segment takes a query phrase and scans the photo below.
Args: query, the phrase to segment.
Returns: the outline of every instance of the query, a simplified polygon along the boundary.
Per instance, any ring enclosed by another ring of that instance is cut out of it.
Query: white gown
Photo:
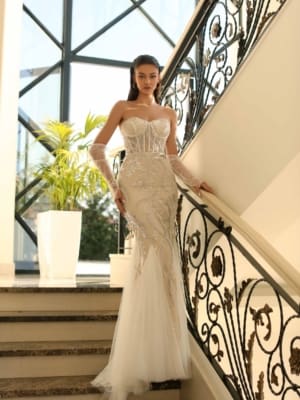
[[[127,398],[128,393],[141,393],[149,389],[151,382],[160,382],[171,379],[187,379],[190,375],[190,355],[182,280],[175,234],[175,220],[177,204],[177,191],[175,178],[165,154],[165,145],[170,129],[169,120],[161,118],[150,121],[137,117],[131,117],[123,121],[121,126],[126,152],[126,156],[119,173],[118,184],[124,195],[128,224],[135,234],[135,247],[133,251],[130,271],[124,288],[109,361],[107,365],[91,383],[95,386],[100,387],[110,393],[109,400],[123,400]]]

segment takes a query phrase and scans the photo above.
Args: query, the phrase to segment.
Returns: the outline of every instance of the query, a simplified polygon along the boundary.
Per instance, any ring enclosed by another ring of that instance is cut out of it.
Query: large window
[[[195,7],[195,0],[28,0],[24,0],[22,45],[20,81],[17,180],[15,246],[15,261],[18,269],[36,269],[36,213],[46,207],[39,195],[39,185],[32,174],[32,168],[42,159],[49,156],[47,150],[39,143],[34,140],[35,133],[46,119],[68,120],[80,126],[88,112],[106,115],[111,107],[118,99],[126,99],[129,87],[129,75],[128,68],[132,60],[139,54],[153,54],[163,66],[170,56]],[[121,135],[117,132],[110,144],[111,148],[121,146]]]

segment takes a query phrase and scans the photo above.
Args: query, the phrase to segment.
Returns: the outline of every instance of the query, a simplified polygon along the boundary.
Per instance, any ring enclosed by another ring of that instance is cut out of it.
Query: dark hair
[[[157,68],[160,73],[161,69],[161,68],[158,62],[153,56],[149,55],[141,55],[136,58],[133,61],[130,67],[130,88],[127,100],[136,100],[138,96],[139,92],[139,91],[136,85],[134,78],[135,69],[140,66],[143,65],[148,64],[153,65]],[[159,83],[154,91],[154,97],[156,102],[159,103],[160,101],[160,83]]]

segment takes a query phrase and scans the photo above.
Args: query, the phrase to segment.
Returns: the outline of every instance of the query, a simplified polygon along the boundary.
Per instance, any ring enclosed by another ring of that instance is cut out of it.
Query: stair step
[[[0,322],[37,322],[78,321],[115,321],[117,318],[117,312],[109,310],[101,311],[80,310],[76,311],[12,311],[6,312],[0,311]]]
[[[57,376],[72,376],[96,374],[107,364],[111,347],[111,341],[73,341],[65,342],[20,342],[0,343],[0,378],[15,378]]]
[[[67,311],[96,310],[118,310],[122,292],[122,288],[111,287],[107,285],[94,285],[79,286],[72,288],[57,288],[35,287],[0,287],[0,311],[61,311]]]
[[[0,357],[15,357],[38,356],[68,355],[95,354],[109,354],[111,349],[111,341],[106,341],[69,341],[55,342],[51,341],[41,342],[12,342],[0,343]]]
[[[111,340],[112,338],[117,318],[117,311],[90,311],[80,310],[78,311],[30,311],[20,312],[16,311],[4,312],[0,312],[0,342],[15,342],[28,341],[32,342],[39,341],[54,341],[107,340]]]
[[[94,376],[89,375],[87,376],[65,377],[53,377],[27,378],[0,379],[0,398],[14,399],[18,398],[35,399],[45,399],[50,400],[57,398],[63,399],[72,398],[73,395],[79,396],[81,395],[83,399],[99,399],[99,395],[100,391],[92,386],[90,383]],[[156,383],[153,388],[153,390],[148,392],[141,396],[130,396],[129,399],[152,400],[179,400],[179,396],[180,382],[176,381],[167,381],[169,382]],[[82,399],[81,397],[76,397],[76,400]]]
[[[95,376],[106,365],[108,360],[122,292],[122,288],[110,287],[106,284],[92,282],[72,288],[41,288],[30,284],[27,288],[24,280],[21,287],[0,288],[0,398],[15,400],[22,398],[28,400],[99,400],[101,393],[98,389],[91,386],[90,382]],[[180,400],[180,382],[155,383],[152,390],[140,396],[129,396],[129,400]]]

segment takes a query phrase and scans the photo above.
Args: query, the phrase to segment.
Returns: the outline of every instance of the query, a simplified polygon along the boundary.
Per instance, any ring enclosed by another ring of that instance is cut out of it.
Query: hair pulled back
[[[136,68],[142,65],[152,65],[156,67],[160,73],[161,68],[156,58],[150,55],[141,55],[136,58],[133,61],[130,67],[130,88],[127,100],[136,100],[138,96],[139,92],[139,91],[136,85],[134,77],[135,71]],[[160,103],[160,84],[159,82],[153,94],[155,99],[156,103]]]

